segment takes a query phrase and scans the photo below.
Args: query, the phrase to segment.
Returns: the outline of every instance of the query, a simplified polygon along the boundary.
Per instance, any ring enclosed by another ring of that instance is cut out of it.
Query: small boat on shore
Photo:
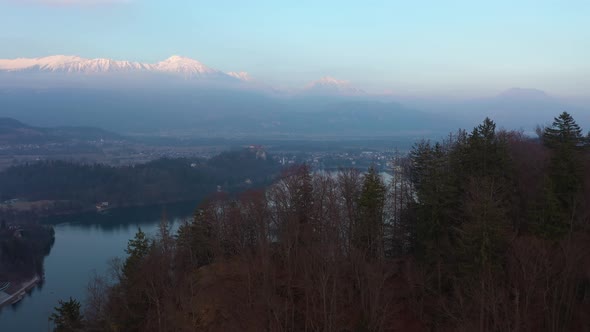
[[[103,202],[96,204],[96,211],[99,213],[104,213],[111,208],[109,204],[109,202]]]

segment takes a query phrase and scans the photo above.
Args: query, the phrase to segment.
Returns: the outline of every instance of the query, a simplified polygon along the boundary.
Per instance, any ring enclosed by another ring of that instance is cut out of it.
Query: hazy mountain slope
[[[555,117],[564,111],[571,113],[580,125],[590,130],[590,102],[553,96],[543,91],[534,89],[512,88],[493,96],[489,97],[465,100],[445,98],[411,98],[401,99],[404,104],[435,114],[440,114],[464,123],[479,123],[486,117],[490,117],[501,127],[512,129],[523,129],[528,132],[532,132],[537,125],[545,125],[551,123]]]
[[[76,140],[89,140],[112,139],[121,139],[120,135],[102,129],[91,127],[66,127],[44,128],[31,126],[11,118],[0,118],[0,143],[5,144],[26,144],[41,143],[62,142]]]
[[[25,89],[0,90],[0,114],[39,126],[57,126],[66,124],[72,126],[96,126],[120,132],[173,132],[199,136],[280,135],[396,135],[401,133],[427,133],[456,127],[439,117],[426,114],[406,108],[399,104],[371,101],[363,99],[321,98],[274,98],[259,93],[237,90],[196,88],[192,86],[170,88],[120,89],[113,90],[78,88],[80,89],[62,88],[37,90]]]
[[[488,116],[500,124],[510,128],[521,127],[525,129],[529,129],[533,128],[537,125],[541,125],[552,122],[553,118],[562,112],[567,111],[575,115],[581,123],[587,122],[581,109],[555,98],[540,90],[531,89],[511,88],[494,97],[470,101],[462,105],[465,110],[471,110],[476,115],[480,117]]]
[[[535,126],[550,123],[555,116],[563,111],[571,112],[583,127],[590,128],[590,111],[538,90],[514,88],[492,97],[467,100],[406,99],[402,104],[394,102],[394,98],[368,94],[348,81],[325,77],[310,83],[298,92],[279,92],[254,80],[245,72],[224,72],[187,57],[174,56],[156,63],[145,63],[104,59],[87,59],[75,56],[52,56],[40,58],[0,60],[0,117],[10,117],[38,126],[96,126],[122,132],[159,132],[186,135],[221,137],[252,135],[351,135],[355,136],[408,135],[423,135],[435,137],[459,128],[471,128],[487,117],[494,119],[500,127],[533,131]]]
[[[303,89],[300,93],[300,95],[307,96],[361,96],[366,95],[366,92],[353,86],[349,81],[341,80],[332,77],[326,76],[318,80],[308,83]]]

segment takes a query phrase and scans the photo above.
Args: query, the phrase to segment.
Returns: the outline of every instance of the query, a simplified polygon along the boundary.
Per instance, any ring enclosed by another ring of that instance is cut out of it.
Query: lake
[[[55,243],[44,262],[45,280],[43,284],[36,287],[21,301],[15,305],[3,307],[0,312],[0,331],[5,332],[32,332],[48,330],[48,318],[60,299],[76,298],[84,304],[88,282],[95,273],[104,274],[108,268],[108,262],[115,257],[125,257],[125,250],[128,240],[133,238],[139,227],[150,235],[155,234],[164,213],[174,229],[177,229],[183,220],[191,216],[198,203],[196,201],[157,206],[118,209],[108,211],[103,214],[91,213],[51,218],[43,222],[55,225]]]
[[[93,212],[69,216],[53,217],[43,222],[55,225],[55,243],[44,262],[45,274],[44,283],[36,287],[21,301],[15,305],[2,308],[0,312],[0,332],[20,331],[25,332],[48,331],[48,318],[60,299],[67,299],[71,296],[84,304],[87,284],[95,273],[104,274],[108,268],[109,261],[115,257],[125,257],[125,250],[128,240],[133,238],[139,227],[150,235],[155,234],[164,213],[174,229],[177,229],[184,219],[191,217],[199,202],[195,201],[156,206],[127,208],[110,210],[103,214]],[[386,183],[392,180],[390,174],[382,172],[381,175]]]

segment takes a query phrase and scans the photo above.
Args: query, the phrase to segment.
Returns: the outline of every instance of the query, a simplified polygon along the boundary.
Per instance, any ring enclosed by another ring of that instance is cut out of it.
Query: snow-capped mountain
[[[252,79],[249,74],[249,73],[242,71],[238,72],[227,72],[226,74],[233,77],[238,79],[242,81],[251,81]]]
[[[364,91],[355,87],[351,85],[349,81],[341,80],[332,77],[326,76],[318,80],[311,82],[305,86],[302,92],[305,94],[316,95],[345,95],[349,96],[364,95],[365,93]]]
[[[163,61],[154,64],[126,61],[121,61],[101,58],[93,59],[88,59],[77,56],[57,55],[48,57],[34,58],[0,59],[0,72],[44,72],[67,73],[82,73],[86,74],[103,73],[144,72],[149,72],[179,74],[186,78],[237,78],[233,75],[230,75],[209,67],[196,60],[180,56],[173,56]]]
[[[76,56],[57,55],[48,57],[36,58],[0,59],[0,71],[8,71],[12,72],[21,71],[34,71],[55,72],[78,73],[122,72],[129,71],[151,70],[151,65],[136,62],[124,61],[119,61],[108,59],[87,59]]]
[[[210,68],[198,61],[187,57],[178,56],[174,55],[167,59],[151,66],[152,70],[160,72],[184,74],[184,76],[191,77],[223,76],[227,74],[217,70]]]
[[[21,73],[37,73],[41,75],[29,75],[23,76],[26,81],[21,80],[19,84],[31,84],[31,86],[46,86],[48,81],[43,81],[44,73],[62,74],[66,75],[60,81],[60,85],[77,84],[81,81],[76,78],[83,77],[85,86],[92,86],[94,81],[85,78],[94,76],[101,77],[101,85],[108,80],[111,74],[118,74],[115,83],[124,78],[133,80],[137,77],[133,74],[143,74],[139,80],[143,82],[157,82],[161,75],[180,78],[186,81],[190,81],[217,84],[217,87],[229,85],[233,88],[248,89],[283,95],[297,94],[311,96],[362,96],[367,95],[364,91],[351,85],[349,81],[340,80],[327,76],[307,84],[304,88],[290,91],[273,88],[259,81],[254,80],[246,71],[235,71],[225,72],[209,67],[201,62],[184,56],[174,55],[160,62],[150,63],[108,59],[102,58],[90,59],[72,55],[54,55],[46,57],[32,58],[0,59],[0,84],[5,87],[17,82],[13,79]],[[7,76],[1,75],[4,73],[12,73]],[[46,76],[53,80],[53,76]],[[2,81],[2,77],[8,78]]]

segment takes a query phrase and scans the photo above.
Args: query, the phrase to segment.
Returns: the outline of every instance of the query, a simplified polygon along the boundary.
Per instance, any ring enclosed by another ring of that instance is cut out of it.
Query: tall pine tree
[[[356,223],[353,234],[355,246],[359,249],[366,252],[367,257],[373,258],[382,256],[384,252],[383,235],[383,214],[385,199],[386,188],[379,174],[372,165],[365,176],[361,193],[358,204],[359,212],[359,217]]]
[[[545,128],[543,136],[543,143],[551,152],[550,166],[548,179],[545,181],[544,200],[541,204],[547,206],[555,207],[555,211],[546,211],[541,218],[537,218],[537,224],[535,229],[541,230],[545,236],[555,238],[565,233],[571,227],[578,208],[581,204],[580,195],[582,189],[584,170],[581,150],[585,149],[585,140],[580,127],[569,113],[564,112],[555,118],[552,126]]]

